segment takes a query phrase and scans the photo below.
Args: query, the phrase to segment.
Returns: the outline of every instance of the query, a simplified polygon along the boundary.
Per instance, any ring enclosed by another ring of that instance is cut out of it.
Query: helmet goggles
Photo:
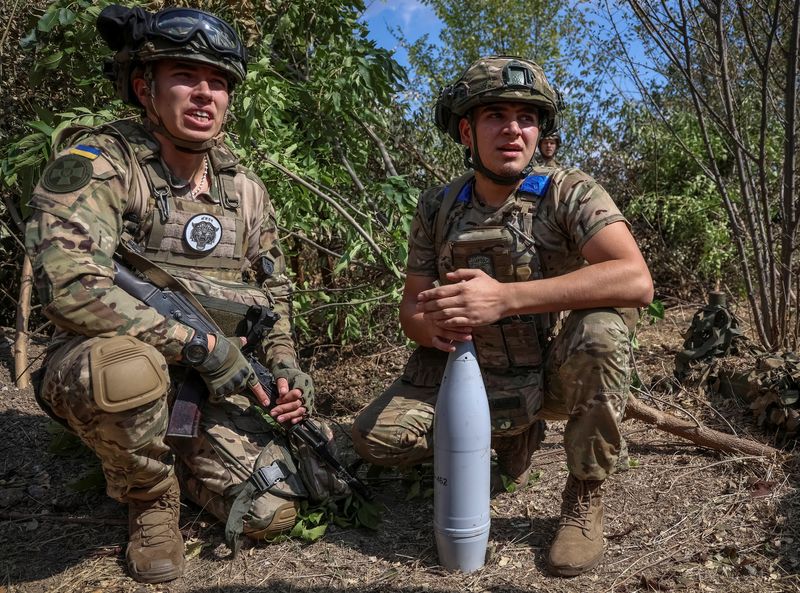
[[[228,23],[210,14],[190,8],[172,8],[161,11],[154,16],[151,25],[151,33],[178,44],[183,44],[187,42],[196,34],[202,35],[211,48],[223,55],[232,57],[243,62],[247,60],[246,48],[240,43],[238,36]]]

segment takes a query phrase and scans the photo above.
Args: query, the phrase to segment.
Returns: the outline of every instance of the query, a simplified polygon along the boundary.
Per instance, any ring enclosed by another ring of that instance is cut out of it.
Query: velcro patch
[[[73,154],[68,154],[58,158],[46,167],[41,180],[41,184],[44,189],[54,193],[68,193],[79,189],[87,185],[92,175],[92,162],[84,157]]]

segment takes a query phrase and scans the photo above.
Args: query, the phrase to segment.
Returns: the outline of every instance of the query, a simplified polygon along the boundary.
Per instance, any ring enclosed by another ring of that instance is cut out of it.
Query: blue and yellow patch
[[[102,151],[98,148],[86,145],[78,145],[70,149],[69,153],[75,155],[81,156],[86,158],[90,160],[94,160],[101,155]]]

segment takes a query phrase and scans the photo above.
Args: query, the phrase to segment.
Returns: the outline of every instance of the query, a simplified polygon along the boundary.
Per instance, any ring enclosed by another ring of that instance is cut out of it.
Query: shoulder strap
[[[108,130],[124,144],[136,160],[144,173],[152,196],[158,209],[163,224],[169,218],[171,189],[167,180],[167,174],[159,157],[160,147],[155,139],[141,123],[130,120],[119,120],[105,125]]]
[[[95,131],[95,128],[89,126],[78,124],[70,124],[55,133],[51,139],[52,158],[65,147],[81,137]]]
[[[453,181],[443,189],[443,198],[436,215],[434,222],[434,247],[437,255],[441,249],[444,238],[444,234],[449,212],[457,201],[468,201],[470,197],[468,192],[471,191],[471,182],[474,178],[474,171],[470,170]]]
[[[240,169],[238,165],[239,160],[225,145],[212,148],[213,149],[209,150],[208,155],[213,172],[218,175],[221,183],[221,198],[222,204],[225,208],[235,210],[239,205],[239,197],[236,192],[235,188],[234,179]]]

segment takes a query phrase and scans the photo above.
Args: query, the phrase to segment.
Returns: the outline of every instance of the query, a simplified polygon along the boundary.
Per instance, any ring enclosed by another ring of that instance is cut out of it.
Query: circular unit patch
[[[199,253],[206,253],[212,251],[220,242],[222,235],[222,227],[220,221],[214,216],[207,214],[198,214],[189,219],[184,229],[184,238],[191,249]]]
[[[91,160],[77,155],[69,154],[60,157],[54,161],[45,169],[41,182],[43,188],[54,193],[68,193],[84,187],[91,178],[93,170]]]

